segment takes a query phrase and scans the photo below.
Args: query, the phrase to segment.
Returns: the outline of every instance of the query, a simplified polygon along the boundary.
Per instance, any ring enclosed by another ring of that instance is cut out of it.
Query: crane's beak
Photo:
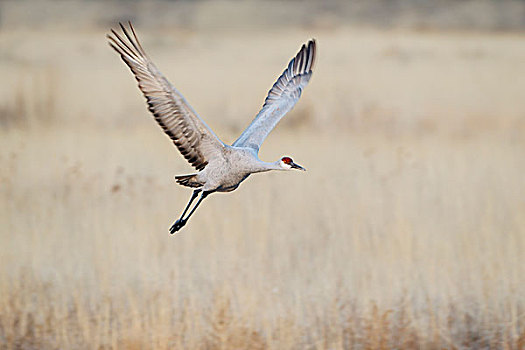
[[[290,164],[291,168],[300,170],[305,171],[307,170],[303,167],[293,162]]]

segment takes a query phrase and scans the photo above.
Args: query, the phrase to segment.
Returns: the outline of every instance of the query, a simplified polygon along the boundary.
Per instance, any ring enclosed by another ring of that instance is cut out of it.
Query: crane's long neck
[[[261,172],[265,172],[273,170],[286,170],[281,167],[279,161],[275,162],[266,162],[258,160],[257,164],[254,167],[253,171],[254,173]]]

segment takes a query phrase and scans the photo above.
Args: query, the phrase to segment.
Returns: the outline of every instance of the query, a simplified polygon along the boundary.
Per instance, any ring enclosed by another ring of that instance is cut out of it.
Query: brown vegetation
[[[0,38],[0,69],[4,82],[0,87],[0,348],[15,349],[153,349],[525,349],[525,98],[525,39],[518,34],[411,32],[364,30],[343,26],[338,28],[294,29],[271,35],[258,31],[158,30],[137,28],[151,57],[226,142],[232,141],[260,107],[266,91],[302,42],[315,34],[319,44],[319,59],[313,79],[295,110],[265,142],[260,158],[270,161],[288,154],[308,169],[307,173],[254,175],[229,195],[213,194],[182,232],[170,237],[168,228],[191,194],[174,184],[173,176],[191,170],[150,117],[129,72],[104,42],[105,28],[68,32],[61,29],[5,31]]]

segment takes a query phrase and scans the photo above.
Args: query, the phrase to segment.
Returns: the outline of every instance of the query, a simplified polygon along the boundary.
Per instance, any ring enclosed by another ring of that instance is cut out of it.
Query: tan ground
[[[232,142],[258,110],[270,86],[303,41],[314,35],[319,42],[319,61],[313,78],[296,108],[265,143],[260,157],[270,161],[289,154],[309,172],[254,175],[232,194],[211,196],[180,234],[169,236],[167,229],[190,197],[190,191],[174,185],[173,175],[192,171],[152,120],[129,72],[105,43],[105,29],[11,29],[0,36],[0,196],[0,348],[155,348],[388,349],[487,348],[520,349],[525,345],[525,35],[513,34],[358,29],[351,26],[234,31],[137,28],[147,52],[225,142]]]

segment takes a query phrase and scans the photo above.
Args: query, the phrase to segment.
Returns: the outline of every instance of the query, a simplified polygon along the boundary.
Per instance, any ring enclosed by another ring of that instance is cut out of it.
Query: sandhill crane
[[[251,123],[231,146],[223,143],[197,114],[183,97],[170,83],[156,67],[147,55],[139,42],[133,27],[129,21],[129,30],[119,22],[124,37],[113,30],[107,36],[110,46],[116,51],[131,70],[138,82],[139,87],[146,99],[149,109],[166,134],[170,137],[185,159],[199,171],[195,174],[175,176],[177,183],[194,189],[191,198],[179,218],[170,228],[171,235],[181,229],[204,199],[213,192],[229,192],[235,190],[250,174],[274,170],[306,170],[286,156],[274,162],[263,162],[258,157],[258,152],[262,143],[283,116],[293,108],[310,79],[316,54],[316,43],[314,39],[303,45],[269,91],[262,108]],[[194,200],[198,197],[200,192],[200,198],[185,218],[185,216]]]

